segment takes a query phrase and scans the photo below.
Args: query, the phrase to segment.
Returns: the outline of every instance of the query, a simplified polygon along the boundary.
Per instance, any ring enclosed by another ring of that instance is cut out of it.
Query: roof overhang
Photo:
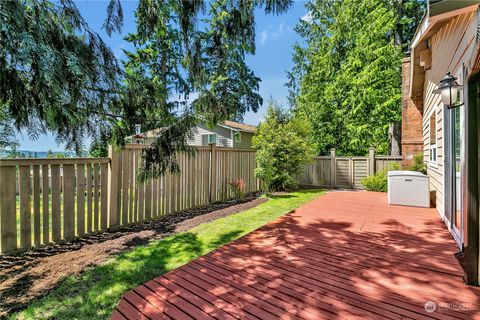
[[[429,1],[428,10],[424,16],[416,32],[411,45],[411,62],[410,85],[410,97],[423,96],[423,89],[425,77],[425,70],[420,64],[420,56],[421,52],[428,49],[427,40],[433,36],[436,32],[454,18],[460,15],[472,12],[478,10],[480,0],[470,1],[460,1],[442,0],[440,1]]]

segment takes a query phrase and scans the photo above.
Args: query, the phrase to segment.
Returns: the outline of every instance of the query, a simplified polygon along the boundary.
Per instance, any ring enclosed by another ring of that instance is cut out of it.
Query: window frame
[[[433,168],[437,168],[438,164],[438,105],[437,105],[432,108],[432,110],[429,115],[428,120],[428,162],[429,166]],[[432,145],[431,136],[431,132],[432,128],[431,123],[432,117],[434,117],[435,130],[434,135],[434,139],[435,143],[433,144]]]
[[[215,133],[209,133],[208,136],[208,143],[209,145],[214,143],[217,144],[218,144],[218,135]],[[213,136],[215,137],[215,141],[212,141],[211,137]]]
[[[239,131],[235,131],[237,132],[233,132],[233,141],[237,143],[241,143],[241,132]],[[237,137],[238,135],[238,139],[237,141]]]

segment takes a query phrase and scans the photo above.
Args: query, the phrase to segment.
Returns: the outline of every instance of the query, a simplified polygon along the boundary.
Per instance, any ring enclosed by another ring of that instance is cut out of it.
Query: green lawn
[[[299,206],[323,194],[324,190],[304,190],[286,195],[272,196],[271,200],[252,209],[200,225],[188,231],[139,247],[118,255],[105,264],[89,269],[79,276],[71,276],[64,280],[61,285],[47,296],[31,304],[28,308],[17,314],[12,315],[13,319],[107,319],[123,294],[130,289],[184,264],[254,230]]]

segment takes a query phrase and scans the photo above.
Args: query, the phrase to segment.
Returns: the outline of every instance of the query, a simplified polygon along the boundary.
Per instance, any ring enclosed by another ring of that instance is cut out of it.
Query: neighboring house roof
[[[223,125],[227,127],[229,127],[239,131],[242,131],[251,133],[255,133],[257,128],[255,126],[241,123],[227,120],[228,121],[224,121]]]
[[[229,129],[239,131],[251,133],[255,133],[256,131],[256,127],[254,126],[241,123],[232,121],[224,121],[223,124],[217,124],[220,126],[225,127]],[[160,128],[151,130],[144,132],[139,135],[134,135],[126,137],[128,139],[149,138],[153,138],[157,137],[159,133],[166,129],[163,127],[164,128]]]

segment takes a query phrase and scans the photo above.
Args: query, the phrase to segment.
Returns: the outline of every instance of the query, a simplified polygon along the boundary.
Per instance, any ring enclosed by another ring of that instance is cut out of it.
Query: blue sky
[[[285,14],[277,16],[271,15],[267,16],[261,11],[256,11],[256,55],[247,57],[247,63],[262,81],[260,85],[260,93],[264,100],[264,105],[257,113],[249,112],[244,116],[244,123],[255,125],[264,118],[266,104],[271,97],[278,101],[281,105],[286,106],[288,91],[284,85],[286,81],[286,71],[291,69],[292,65],[291,57],[293,45],[301,39],[293,29],[299,19],[307,14],[305,7],[305,1],[295,1],[294,6]],[[106,13],[107,1],[87,0],[85,1],[77,1],[76,3],[83,16],[94,30],[97,30],[119,59],[124,58],[122,49],[133,49],[123,38],[127,33],[135,31],[135,20],[134,13],[138,1],[121,1],[124,13],[124,26],[121,34],[114,34],[109,38],[101,29]],[[49,135],[42,135],[35,141],[30,141],[25,133],[17,135],[20,145],[19,149],[32,151],[63,150],[63,146],[57,144],[53,136]]]

